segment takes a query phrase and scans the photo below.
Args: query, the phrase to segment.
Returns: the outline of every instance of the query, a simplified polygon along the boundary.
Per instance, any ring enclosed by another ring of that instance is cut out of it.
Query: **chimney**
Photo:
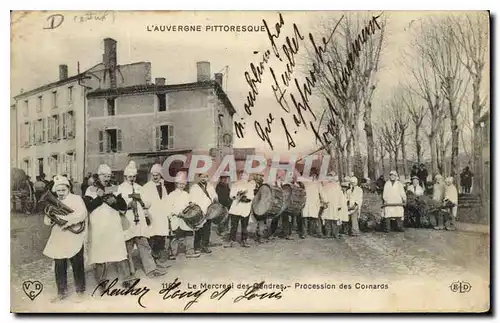
[[[117,43],[115,39],[109,38],[104,38],[104,46],[103,63],[105,67],[106,71],[105,76],[109,75],[110,83],[110,88],[116,88],[116,75],[117,57],[117,53],[116,49],[117,47]]]
[[[204,61],[200,61],[202,62],[197,62],[197,81],[200,82],[210,81],[210,74],[211,76],[210,69],[210,62]]]
[[[68,77],[68,66],[64,64],[60,64],[62,65],[59,65],[59,79],[62,80],[67,79]]]
[[[215,73],[214,76],[215,80],[221,87],[222,89],[223,83],[223,74],[221,73]]]
[[[160,77],[159,78],[155,78],[155,85],[165,85],[166,82],[166,78]]]

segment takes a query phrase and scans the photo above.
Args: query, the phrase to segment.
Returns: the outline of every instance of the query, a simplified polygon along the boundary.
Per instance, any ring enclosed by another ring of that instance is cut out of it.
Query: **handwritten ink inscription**
[[[81,24],[91,21],[95,21],[99,22],[110,21],[114,23],[116,18],[115,12],[109,11],[88,11],[81,15],[75,15],[72,17],[73,22]],[[43,27],[43,29],[53,30],[61,26],[65,21],[65,16],[62,14],[52,14],[47,17],[47,23]]]
[[[284,72],[280,74],[270,64],[271,59],[268,55],[264,61],[269,65],[268,69],[272,78],[271,89],[276,101],[284,112],[292,115],[294,130],[290,128],[282,117],[280,122],[288,144],[288,149],[297,146],[291,132],[295,135],[300,127],[308,130],[309,125],[315,136],[322,144],[326,144],[333,128],[331,125],[334,121],[329,120],[326,132],[321,135],[314,125],[317,118],[311,106],[311,97],[321,77],[329,71],[334,76],[333,70],[340,68],[342,76],[332,84],[338,93],[346,95],[349,90],[349,83],[354,67],[362,49],[362,45],[381,28],[377,20],[381,15],[372,18],[362,30],[352,43],[347,45],[347,57],[345,63],[340,67],[333,64],[328,58],[328,46],[332,46],[332,39],[344,16],[339,19],[328,37],[322,37],[321,43],[317,43],[312,33],[308,34],[307,41],[314,51],[314,57],[311,69],[307,72],[304,80],[300,82],[298,77],[293,77],[297,63],[296,58],[301,48],[301,43],[306,41],[298,26],[293,22],[292,26],[293,32],[291,36],[285,37],[280,47],[279,42],[280,38],[286,22],[280,12],[277,23],[271,28],[267,21],[263,20],[264,25],[273,54],[284,66]],[[249,79],[250,72],[245,72],[245,78],[250,89],[247,101],[244,105],[245,111],[248,116],[252,115],[251,108],[255,107],[258,94],[257,83],[262,83],[265,68],[257,70],[258,74],[254,73],[255,79]],[[272,151],[274,147],[270,135],[272,131],[272,122],[275,118],[270,112],[263,127],[259,121],[255,121],[255,131],[262,141],[266,142]],[[244,138],[244,122],[234,121],[237,138]],[[329,109],[334,110],[333,104],[329,101]],[[254,71],[254,66],[251,62],[249,70]]]

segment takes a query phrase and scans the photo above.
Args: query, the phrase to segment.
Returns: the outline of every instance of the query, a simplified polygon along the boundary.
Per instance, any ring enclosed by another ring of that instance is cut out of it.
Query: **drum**
[[[208,207],[207,212],[207,218],[208,220],[212,220],[212,223],[217,224],[217,225],[223,222],[228,218],[229,214],[227,208],[221,204],[217,202],[214,202]]]
[[[263,184],[259,189],[252,202],[252,210],[254,214],[257,221],[259,221],[269,217],[273,217],[281,214],[285,210],[287,205],[285,203],[283,190],[279,187],[275,186],[271,186],[267,184]]]
[[[300,214],[305,205],[306,201],[306,193],[304,189],[290,184],[285,184],[282,188],[284,195],[284,199],[287,205],[285,211],[292,214]]]
[[[188,205],[179,215],[190,228],[194,230],[195,229],[202,223],[205,218],[204,219],[203,213],[199,205],[193,203],[193,204]]]

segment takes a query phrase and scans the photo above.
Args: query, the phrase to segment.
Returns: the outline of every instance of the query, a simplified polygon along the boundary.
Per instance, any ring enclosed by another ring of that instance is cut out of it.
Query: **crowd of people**
[[[81,296],[85,293],[84,259],[92,265],[97,283],[108,280],[109,265],[115,265],[124,286],[129,286],[136,280],[137,272],[133,258],[133,250],[137,249],[145,275],[151,278],[166,275],[167,261],[172,261],[182,254],[187,258],[197,258],[213,252],[211,248],[222,245],[211,242],[212,220],[208,216],[210,206],[217,202],[227,209],[229,215],[217,223],[217,233],[223,237],[224,248],[242,247],[247,248],[279,238],[293,240],[291,231],[296,230],[300,239],[305,239],[309,236],[330,239],[338,239],[343,235],[358,236],[360,232],[359,223],[364,194],[355,176],[344,178],[342,182],[334,173],[330,173],[327,181],[318,180],[318,169],[312,169],[309,180],[302,180],[300,174],[289,175],[281,171],[273,182],[266,181],[263,174],[247,174],[241,170],[237,172],[237,181],[230,183],[229,177],[221,177],[216,186],[212,185],[206,173],[199,174],[194,182],[188,183],[186,171],[179,171],[175,177],[175,189],[169,191],[162,177],[163,167],[157,163],[150,168],[150,180],[143,187],[136,182],[137,168],[132,160],[124,170],[124,182],[118,185],[111,182],[112,171],[108,165],[100,165],[95,176],[88,175],[86,185],[82,186],[83,198],[72,193],[70,180],[64,176],[55,176],[50,188],[60,201],[75,211],[63,218],[67,221],[63,226],[54,225],[54,221],[46,215],[44,221],[53,228],[43,254],[55,260],[55,276],[58,292],[57,301],[68,297],[67,278],[67,262],[72,264],[77,294]],[[395,220],[398,231],[404,231],[403,222],[408,191],[416,195],[423,195],[419,177],[414,175],[412,185],[406,188],[399,180],[397,172],[391,171],[382,193],[383,204],[382,217],[385,232],[391,231],[391,220]],[[251,204],[264,184],[276,188],[290,185],[304,192],[301,211],[295,213],[283,210],[273,217],[257,217]],[[436,176],[435,197],[441,201],[451,201],[454,206],[452,217],[456,216],[456,207],[459,195],[452,192],[452,179],[447,178],[444,186],[441,176]],[[195,225],[185,216],[186,210],[200,208],[202,217]],[[81,233],[75,234],[67,229],[83,221],[87,228]],[[249,221],[255,222],[254,244],[249,243]],[[188,236],[193,236],[192,247],[188,245]],[[239,241],[237,232],[241,232]]]

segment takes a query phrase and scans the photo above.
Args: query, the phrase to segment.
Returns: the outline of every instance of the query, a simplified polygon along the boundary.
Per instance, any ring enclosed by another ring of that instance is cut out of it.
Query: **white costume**
[[[406,194],[402,183],[396,180],[397,181],[391,182],[390,180],[386,182],[384,187],[383,196],[384,204],[401,204],[406,203]],[[388,218],[404,218],[404,206],[387,206],[382,213],[383,217]]]
[[[444,194],[444,199],[449,201],[455,204],[455,205],[452,209],[452,215],[455,219],[456,218],[458,209],[458,192],[454,184],[453,183],[453,178],[447,178],[446,183]]]
[[[62,227],[56,224],[52,227],[50,236],[44,249],[43,254],[53,259],[60,259],[71,258],[79,252],[83,246],[86,238],[88,224],[87,223],[87,209],[81,197],[77,195],[69,193],[61,202],[70,208],[74,211],[66,216],[60,216],[63,219],[69,222],[66,224],[76,224],[81,222],[85,222],[85,228],[81,233],[77,234],[73,233],[68,230],[63,230]],[[69,182],[65,177],[59,176],[55,176],[53,190],[54,191],[55,187],[61,184],[66,184],[69,188]],[[50,225],[50,219],[45,215],[44,220],[45,225]]]
[[[204,192],[199,183],[192,185],[189,190],[190,200],[193,203],[197,204],[201,209],[204,215],[206,215],[209,206],[213,203],[214,199],[217,200],[218,197],[214,187],[208,181],[205,186],[206,190],[206,193]],[[201,228],[205,224],[206,220],[203,220],[197,228]]]
[[[230,192],[230,197],[234,200],[229,211],[229,214],[243,216],[241,217],[246,217],[250,216],[251,206],[254,195],[255,182],[252,181],[250,182],[245,179],[240,179],[234,183],[231,187]],[[246,191],[246,196],[251,202],[243,203],[236,199],[236,194],[241,191]]]
[[[324,194],[325,202],[328,202],[328,207],[323,211],[322,218],[326,220],[337,220],[348,221],[347,210],[347,204],[346,199],[338,182],[332,181],[324,184],[322,189]],[[343,212],[344,208],[346,212]]]
[[[125,229],[125,241],[135,237],[150,237],[150,229],[146,221],[145,211],[139,202],[137,202],[137,210],[139,217],[139,222],[136,224],[134,221],[134,212],[130,207],[127,211],[125,216],[128,221],[128,228]],[[142,186],[136,183],[133,184],[133,187],[129,182],[124,182],[118,186],[118,193],[121,194],[128,206],[132,199],[129,195],[133,193],[140,194],[142,193]]]
[[[144,202],[151,205],[149,209],[149,213],[151,217],[150,236],[167,236],[169,233],[169,228],[167,212],[168,211],[167,204],[167,196],[168,196],[163,180],[160,180],[158,184],[151,181],[145,184],[142,188],[142,192],[141,196]],[[160,198],[158,191],[158,187],[159,185],[162,192],[162,197]]]
[[[316,180],[312,181],[304,181],[303,183],[305,188],[306,194],[306,202],[304,207],[302,211],[303,217],[318,218],[321,204],[321,200],[323,200],[322,194],[322,186],[320,182]]]
[[[89,249],[88,253],[89,264],[121,261],[127,259],[127,253],[125,243],[125,238],[122,227],[121,216],[118,211],[104,203],[91,212],[89,216]],[[85,195],[94,199],[98,196],[96,187],[92,186],[86,189]],[[111,174],[111,169],[106,165],[99,165],[98,174]],[[116,185],[108,188],[116,197],[118,194]]]

